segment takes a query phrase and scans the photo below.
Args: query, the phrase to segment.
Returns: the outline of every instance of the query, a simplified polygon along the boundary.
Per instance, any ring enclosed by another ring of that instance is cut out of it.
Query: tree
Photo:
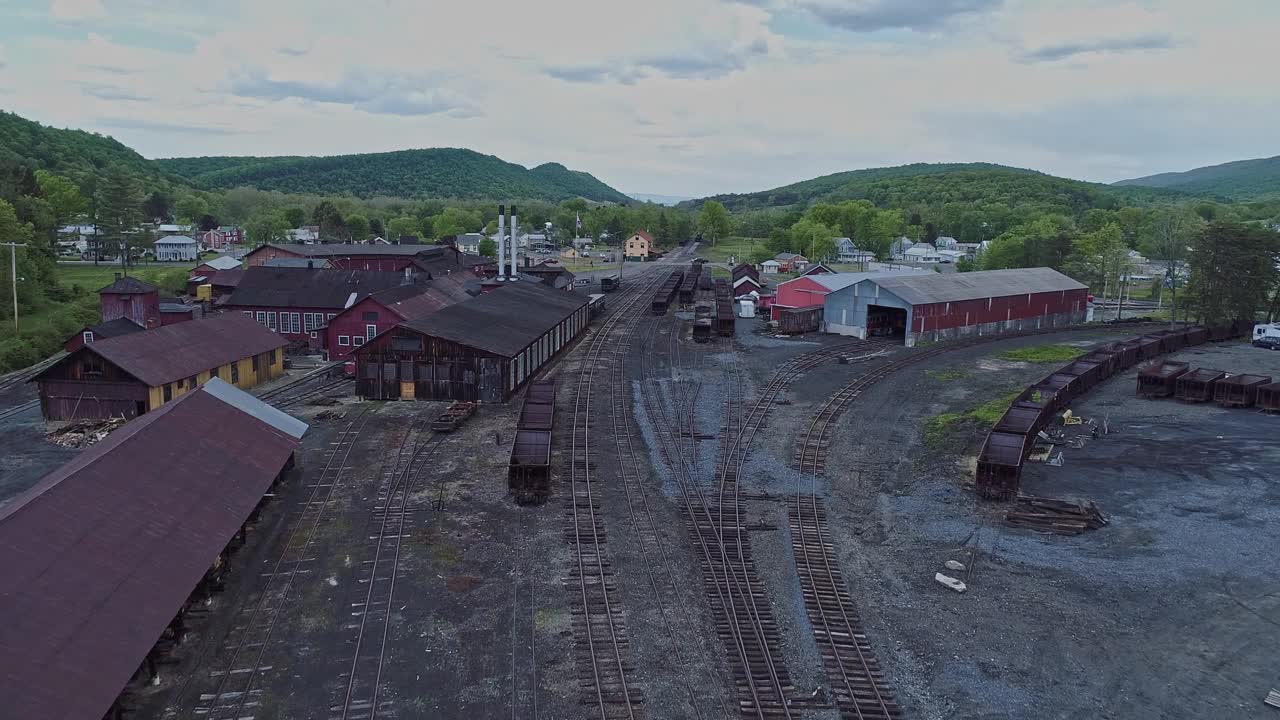
[[[655,237],[660,247],[670,247],[673,245],[671,233],[671,227],[665,211],[659,215],[659,219],[656,226]]]
[[[7,248],[0,248],[0,293],[0,317],[12,322],[13,310],[11,301],[13,290],[11,283],[11,256],[16,258],[16,274],[18,278],[18,301],[20,312],[25,312],[39,301],[43,286],[32,277],[35,263],[40,248],[35,247],[35,235],[33,227],[28,223],[20,223],[13,206],[0,198],[0,241],[29,244],[28,248],[19,248],[13,256]],[[3,334],[7,334],[10,328],[6,327]]]
[[[327,200],[323,200],[313,209],[312,216],[313,224],[319,225],[321,238],[345,238],[346,228],[342,215],[333,203]]]
[[[1165,264],[1165,279],[1157,284],[1162,287],[1166,283],[1170,290],[1170,320],[1171,324],[1177,319],[1177,288],[1181,266],[1186,259],[1193,240],[1200,232],[1204,223],[1198,216],[1181,208],[1163,208],[1152,214],[1145,233],[1144,252],[1152,259]]]
[[[698,217],[698,229],[703,235],[714,246],[719,239],[727,236],[731,231],[732,225],[728,211],[721,202],[708,200],[704,203]]]
[[[431,233],[434,237],[441,238],[460,235],[470,232],[478,231],[483,225],[479,213],[456,207],[446,207],[442,212],[431,219]]]
[[[790,245],[792,251],[804,255],[813,262],[825,261],[835,255],[834,231],[831,227],[810,218],[806,218],[793,225],[790,231],[791,240]]]
[[[204,214],[199,219],[197,223],[199,230],[206,232],[215,229],[219,226],[219,222],[217,218],[210,214]]]
[[[937,239],[938,235],[935,225],[931,222],[927,222],[924,226],[923,242],[932,244]]]
[[[1198,318],[1208,324],[1219,324],[1239,319],[1253,320],[1260,308],[1265,307],[1277,284],[1277,263],[1280,259],[1280,233],[1235,222],[1216,221],[1206,226],[1192,244],[1188,259],[1190,275],[1187,291]]]
[[[385,239],[386,230],[382,218],[374,217],[369,222],[369,231],[373,236],[382,237]]]
[[[245,227],[247,242],[255,246],[270,243],[288,242],[288,231],[291,227],[283,213],[271,211],[260,210],[247,221]]]
[[[401,236],[408,235],[416,235],[418,232],[418,218],[411,216],[405,215],[394,218],[386,223],[387,235],[386,239],[393,242]]]
[[[175,206],[175,211],[179,221],[186,223],[194,224],[200,217],[209,213],[209,206],[204,197],[194,194],[188,194],[180,197]]]
[[[481,256],[491,258],[496,258],[497,254],[497,244],[493,239],[486,237],[481,239],[478,245],[478,251]]]
[[[122,266],[127,267],[135,231],[140,221],[143,197],[136,178],[121,165],[115,165],[108,169],[101,188],[101,196],[98,202],[98,209],[100,230],[106,242],[112,244],[120,255]]]
[[[146,218],[165,222],[171,219],[171,209],[172,201],[170,197],[160,191],[156,190],[149,195],[144,203],[143,211]]]
[[[305,209],[300,207],[289,207],[284,212],[284,218],[292,230],[303,226],[306,222],[307,214]]]
[[[775,254],[767,245],[758,243],[753,246],[749,256],[750,263],[758,265],[772,258]]]
[[[370,225],[369,221],[364,215],[358,214],[351,214],[346,217],[346,226],[352,241],[362,242],[368,240],[370,236]]]
[[[76,184],[66,178],[44,170],[37,170],[35,174],[40,193],[48,204],[51,212],[54,226],[60,226],[85,212],[88,206],[87,201]]]
[[[1095,231],[1079,236],[1073,244],[1073,249],[1064,266],[1067,274],[1096,290],[1101,286],[1101,298],[1105,302],[1110,290],[1115,289],[1117,299],[1122,291],[1122,283],[1132,271],[1132,264],[1129,258],[1129,249],[1124,241],[1123,232],[1117,223],[1110,223]],[[1115,315],[1119,316],[1119,304]]]

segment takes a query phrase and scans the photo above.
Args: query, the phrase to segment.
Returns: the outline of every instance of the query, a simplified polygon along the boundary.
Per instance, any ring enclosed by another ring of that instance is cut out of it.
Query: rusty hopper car
[[[1059,407],[1064,407],[1081,393],[1081,382],[1078,376],[1057,372],[1042,380],[1041,385],[1056,390],[1056,399]]]
[[[683,271],[673,271],[654,294],[651,303],[651,313],[655,315],[665,315],[672,302],[676,299],[684,275]]]
[[[556,397],[556,383],[552,380],[545,380],[531,383],[527,391],[525,401],[527,403],[532,403],[554,405]]]
[[[1160,337],[1155,337],[1143,336],[1134,340],[1138,347],[1137,357],[1139,362],[1151,359],[1163,353],[1163,348],[1164,340]]]
[[[519,504],[543,503],[550,496],[550,473],[551,431],[517,430],[509,465],[509,490]]]
[[[1043,408],[1038,408],[1020,404],[1013,404],[1005,413],[992,429],[997,432],[1012,433],[1026,435],[1034,435],[1046,426],[1050,415],[1043,412]]]
[[[1189,366],[1186,362],[1165,361],[1160,363],[1151,365],[1140,372],[1137,379],[1137,396],[1151,398],[1165,398],[1173,396],[1176,388],[1177,379],[1189,371]]]
[[[1135,341],[1126,341],[1115,344],[1114,348],[1117,355],[1117,362],[1116,371],[1119,372],[1126,370],[1134,366],[1139,360],[1138,354],[1139,344]]]
[[[1209,341],[1209,332],[1207,328],[1200,326],[1193,326],[1187,329],[1187,344],[1190,346],[1199,345]]]
[[[1256,405],[1261,410],[1272,413],[1276,412],[1280,412],[1280,382],[1260,386],[1257,391]]]
[[[1258,388],[1271,383],[1272,377],[1246,374],[1228,376],[1214,385],[1214,399],[1220,406],[1246,408],[1255,405],[1258,393]]]
[[[1093,363],[1099,365],[1099,380],[1104,380],[1108,378],[1116,372],[1118,363],[1118,358],[1117,353],[1104,349],[1098,349],[1080,358],[1081,361]]]
[[[698,319],[694,321],[692,333],[693,341],[701,343],[709,342],[712,337],[712,321],[709,319]]]
[[[980,496],[989,499],[1004,500],[1017,497],[1023,461],[1030,447],[1029,436],[1024,434],[993,432],[988,435],[977,464],[976,489]]]
[[[1214,398],[1214,384],[1227,377],[1226,373],[1222,371],[1204,368],[1200,368],[1183,374],[1176,380],[1175,393],[1176,399],[1187,402],[1208,402]]]
[[[787,334],[797,334],[817,331],[821,323],[823,312],[822,306],[812,308],[788,308],[780,311],[779,324],[780,331]]]
[[[689,304],[693,302],[699,284],[699,280],[702,270],[702,264],[697,262],[692,262],[683,279],[679,289],[679,301],[683,304]]]
[[[1077,384],[1077,395],[1086,392],[1102,380],[1101,366],[1097,363],[1081,360],[1077,360],[1060,369],[1058,373],[1077,376],[1079,380]]]

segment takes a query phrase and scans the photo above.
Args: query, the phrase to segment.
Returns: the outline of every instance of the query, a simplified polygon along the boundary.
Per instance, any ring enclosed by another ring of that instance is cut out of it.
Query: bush
[[[24,338],[12,338],[0,342],[0,372],[9,372],[31,366],[40,361],[41,356],[29,340]]]

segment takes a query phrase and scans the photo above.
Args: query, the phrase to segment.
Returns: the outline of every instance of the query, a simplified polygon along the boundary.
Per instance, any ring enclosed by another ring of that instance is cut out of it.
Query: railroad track
[[[64,351],[60,351],[54,355],[29,367],[0,376],[0,394],[27,381],[63,358],[68,354]]]
[[[399,573],[402,545],[415,512],[411,498],[424,465],[430,460],[445,439],[443,434],[418,442],[419,428],[411,428],[387,468],[375,503],[375,516],[378,527],[377,536],[370,535],[372,560],[366,562],[368,576],[360,582],[365,586],[364,598],[351,604],[350,615],[359,617],[350,667],[345,676],[345,686],[330,709],[330,716],[336,720],[373,720],[391,710],[389,701],[379,701],[397,577]]]
[[[316,559],[309,556],[313,540],[336,488],[345,473],[346,463],[370,416],[372,404],[359,412],[338,435],[329,451],[327,460],[286,540],[282,551],[269,572],[267,582],[256,602],[246,610],[247,616],[242,624],[231,631],[237,638],[223,646],[231,652],[223,670],[210,672],[218,680],[212,692],[201,694],[194,714],[209,720],[247,720],[254,716],[262,691],[253,687],[263,673],[272,669],[262,663],[278,618],[290,608],[290,594],[297,576],[309,572],[303,565]]]
[[[319,395],[334,388],[354,382],[353,378],[344,377],[334,378],[328,377],[328,373],[341,366],[341,363],[332,363],[312,370],[289,382],[257,394],[258,399],[270,402],[278,408],[290,406]]]
[[[18,405],[6,408],[0,411],[0,420],[4,420],[22,413],[39,406],[40,400],[37,398],[22,403]]]
[[[571,561],[565,584],[572,595],[574,632],[580,648],[576,658],[579,682],[584,691],[583,703],[595,706],[601,719],[625,718],[631,720],[643,717],[643,694],[630,677],[632,673],[629,645],[616,588],[599,498],[593,483],[590,435],[591,405],[595,373],[620,321],[634,311],[656,280],[632,289],[588,342],[574,390],[574,404],[567,485],[568,489],[565,536],[571,541]]]

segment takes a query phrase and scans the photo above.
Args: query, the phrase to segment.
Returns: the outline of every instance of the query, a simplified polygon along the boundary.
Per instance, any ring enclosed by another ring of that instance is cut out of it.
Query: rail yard
[[[1248,328],[1077,323],[1072,288],[1051,289],[1063,302],[992,333],[921,320],[916,344],[899,337],[760,331],[761,320],[737,318],[729,283],[687,246],[604,279],[584,331],[585,301],[562,301],[509,349],[435,321],[407,320],[364,352],[397,353],[395,362],[357,358],[355,379],[327,361],[263,385],[240,409],[258,418],[267,404],[305,423],[291,460],[224,556],[205,601],[189,604],[111,708],[116,717],[229,720],[423,718],[765,718],[1268,717],[1280,606],[1280,582],[1269,568],[1280,544],[1277,417],[1266,405],[1280,358],[1238,339]],[[5,499],[75,455],[62,447],[41,450],[40,404],[27,382],[60,360],[0,380],[0,426],[15,460]],[[467,367],[493,368],[498,384],[450,370],[428,354],[442,336],[455,348],[479,348]],[[1045,345],[1071,350],[1071,362],[1016,359]],[[501,293],[537,300],[537,292],[498,289],[475,312],[504,312]],[[191,392],[132,422],[193,407],[203,393]],[[960,300],[919,290],[905,313]],[[994,402],[998,421],[974,420]],[[1010,463],[997,461],[1001,447],[1015,447]],[[1202,369],[1207,380],[1178,393]]]

